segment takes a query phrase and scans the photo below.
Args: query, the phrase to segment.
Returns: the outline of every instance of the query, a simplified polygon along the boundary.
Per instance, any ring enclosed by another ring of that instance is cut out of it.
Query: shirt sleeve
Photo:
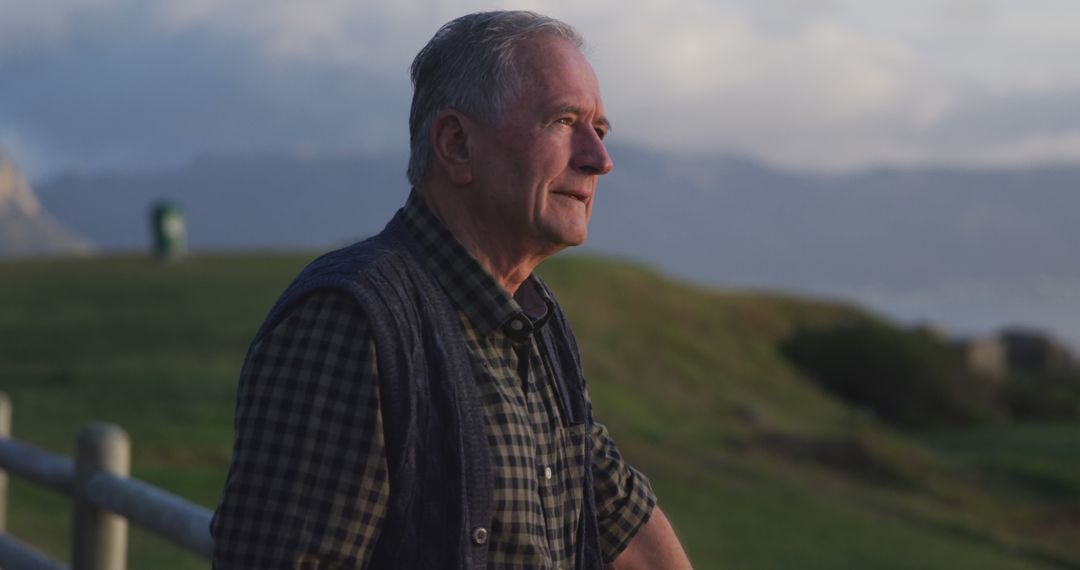
[[[250,351],[242,371],[237,396],[234,453],[223,496],[210,527],[215,541],[213,561],[216,569],[295,568],[360,568],[369,559],[387,510],[389,491],[380,408],[375,346],[368,322],[356,301],[341,292],[316,293],[301,302]]]
[[[592,464],[601,553],[605,563],[610,563],[623,551],[637,532],[647,521],[657,501],[648,479],[641,473],[624,461],[606,427],[600,423],[594,421],[590,435],[593,447]]]

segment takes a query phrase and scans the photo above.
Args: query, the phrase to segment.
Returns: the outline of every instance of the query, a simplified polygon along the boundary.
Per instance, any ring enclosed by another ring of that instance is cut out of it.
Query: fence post
[[[11,404],[8,396],[5,392],[0,392],[0,438],[9,438],[11,435]],[[6,471],[0,468],[0,534],[6,533],[6,520],[8,477]]]
[[[120,516],[98,508],[87,497],[86,480],[96,472],[104,470],[122,477],[128,477],[130,468],[130,441],[126,432],[118,426],[102,423],[90,423],[79,430],[76,443],[74,516],[72,535],[72,570],[125,570],[127,550],[127,520]]]

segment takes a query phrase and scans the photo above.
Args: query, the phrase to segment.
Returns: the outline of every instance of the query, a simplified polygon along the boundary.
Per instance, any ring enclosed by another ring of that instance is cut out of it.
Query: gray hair
[[[416,188],[429,172],[433,154],[430,133],[435,116],[443,109],[454,109],[480,120],[495,121],[517,93],[522,79],[516,68],[516,50],[526,41],[540,34],[548,34],[568,40],[581,50],[585,41],[574,28],[558,20],[528,11],[494,11],[470,14],[456,19],[442,26],[415,58],[409,70],[414,88],[409,123],[411,152],[407,173],[408,180]]]

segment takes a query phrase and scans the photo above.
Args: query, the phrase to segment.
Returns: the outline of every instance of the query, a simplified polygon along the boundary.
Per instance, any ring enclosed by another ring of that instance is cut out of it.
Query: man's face
[[[602,141],[609,127],[604,112],[597,80],[590,66],[576,47],[566,40],[552,36],[540,36],[529,41],[518,54],[518,69],[523,79],[520,90],[494,125],[480,125],[470,144],[477,167],[473,170],[477,202],[472,210],[486,227],[487,239],[505,240],[498,246],[526,255],[550,255],[569,245],[580,245],[586,238],[598,176],[610,171],[613,166]]]

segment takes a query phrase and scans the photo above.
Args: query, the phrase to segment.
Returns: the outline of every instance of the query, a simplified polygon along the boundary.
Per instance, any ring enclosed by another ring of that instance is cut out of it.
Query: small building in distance
[[[987,336],[967,340],[963,342],[968,368],[983,377],[999,382],[1004,380],[1009,372],[1009,365],[1008,352],[1005,341],[997,336]]]
[[[1071,370],[1077,368],[1077,362],[1070,350],[1049,335],[1037,330],[1014,327],[1010,327],[1003,330],[999,335],[1005,347],[1009,370],[1042,373],[1051,373]]]
[[[967,363],[971,370],[988,379],[1000,381],[1015,372],[1040,373],[1038,374],[1075,371],[1080,366],[1070,349],[1045,332],[1029,328],[1019,327],[1006,327],[994,335],[961,340],[960,344],[964,351]]]

